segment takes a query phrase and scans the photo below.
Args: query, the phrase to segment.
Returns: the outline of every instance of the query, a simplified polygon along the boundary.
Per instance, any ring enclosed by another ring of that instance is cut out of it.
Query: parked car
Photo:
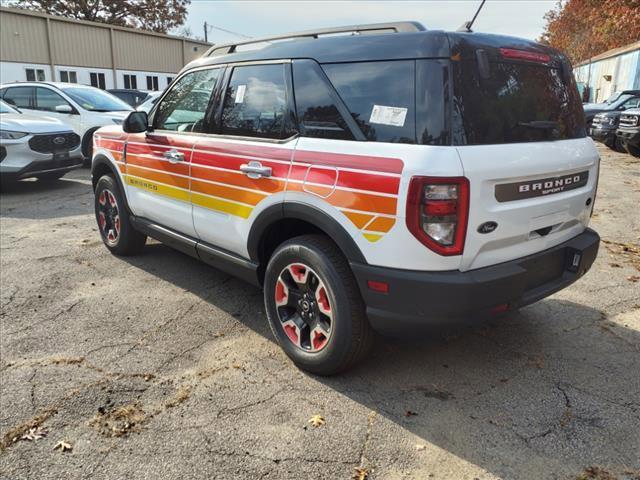
[[[626,91],[617,92],[612,95],[603,103],[591,103],[583,105],[587,127],[589,129],[596,114],[606,112],[622,111],[640,106],[640,90],[624,90]]]
[[[44,82],[18,82],[0,85],[0,98],[6,102],[17,107],[25,113],[36,115],[45,115],[49,117],[57,118],[68,124],[81,137],[82,152],[86,159],[92,157],[92,134],[98,128],[105,125],[121,124],[128,113],[133,110],[129,105],[105,91],[93,87],[68,83]]]
[[[617,137],[621,141],[623,146],[629,153],[635,157],[640,157],[640,108],[626,111],[620,118],[619,127],[616,132]]]
[[[449,325],[509,312],[539,300],[575,282],[589,270],[598,252],[599,234],[588,228],[598,182],[599,156],[592,140],[586,136],[584,113],[567,58],[555,49],[526,40],[478,33],[427,31],[416,22],[357,26],[298,34],[298,41],[278,42],[262,39],[212,47],[204,56],[184,68],[150,114],[133,111],[121,126],[107,126],[96,132],[92,172],[98,229],[105,246],[117,256],[139,253],[149,236],[264,288],[265,311],[274,336],[287,354],[301,368],[320,374],[332,374],[347,369],[367,353],[374,331],[413,334],[420,326]],[[262,49],[236,48],[266,41]],[[342,32],[361,35],[326,35]]]
[[[589,130],[589,135],[595,140],[618,152],[624,153],[626,151],[620,138],[616,136],[616,132],[620,116],[622,112],[617,110],[597,114],[594,116],[591,127]]]
[[[151,92],[141,104],[136,107],[136,110],[140,111],[144,111],[148,114],[157,102],[163,92]]]
[[[129,105],[134,108],[138,106],[146,100],[149,95],[147,92],[142,91],[134,89],[109,89],[108,92],[127,103]]]
[[[83,161],[80,143],[80,137],[67,125],[57,119],[24,114],[17,109],[0,100],[0,177],[3,185],[25,178],[34,177],[43,180],[51,180],[60,178],[69,171],[82,165]]]

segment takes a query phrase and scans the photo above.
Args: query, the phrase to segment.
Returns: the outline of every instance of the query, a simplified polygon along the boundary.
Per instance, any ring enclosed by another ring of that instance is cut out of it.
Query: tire
[[[42,181],[51,181],[58,180],[68,172],[47,172],[49,173],[45,173],[37,175],[36,178],[37,178]]]
[[[640,147],[632,145],[628,143],[624,143],[627,152],[633,156],[637,158],[640,158]]]
[[[98,181],[95,189],[94,208],[99,231],[104,244],[113,254],[124,256],[137,254],[142,250],[146,242],[146,235],[135,230],[131,224],[130,217],[123,195],[118,184],[112,175],[104,175]]]
[[[374,335],[365,313],[365,306],[355,279],[347,261],[338,248],[330,239],[321,235],[305,235],[288,240],[279,246],[269,260],[265,273],[264,290],[265,308],[272,332],[287,355],[299,368],[318,375],[333,375],[349,369],[368,354],[373,344]],[[306,313],[304,307],[304,300],[308,300]]]
[[[624,144],[620,138],[616,136],[612,149],[619,153],[627,153]]]

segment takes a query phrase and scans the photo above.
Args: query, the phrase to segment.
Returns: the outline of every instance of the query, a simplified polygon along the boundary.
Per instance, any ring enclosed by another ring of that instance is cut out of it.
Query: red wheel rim
[[[117,244],[120,235],[121,223],[117,201],[115,195],[108,189],[103,189],[99,194],[98,198],[97,213],[97,219],[100,232],[104,240],[108,245],[113,246]]]

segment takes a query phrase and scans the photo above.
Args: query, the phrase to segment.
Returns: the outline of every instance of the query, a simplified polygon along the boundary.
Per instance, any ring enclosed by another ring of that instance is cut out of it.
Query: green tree
[[[180,26],[184,23],[191,0],[15,0],[11,5],[17,7],[63,17],[104,23],[153,31],[163,33]]]
[[[640,40],[640,0],[559,0],[555,8],[544,15],[547,22],[541,41],[565,52],[575,64],[611,49],[619,47]]]

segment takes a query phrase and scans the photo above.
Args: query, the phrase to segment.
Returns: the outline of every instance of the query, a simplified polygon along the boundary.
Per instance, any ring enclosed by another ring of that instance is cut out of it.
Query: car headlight
[[[614,125],[617,123],[617,118],[615,117],[607,117],[603,119],[605,124],[613,126]]]
[[[112,117],[112,122],[118,125],[121,125],[123,123],[123,119],[113,118]]]
[[[12,131],[4,130],[0,130],[0,139],[19,139],[29,134],[26,132]]]

